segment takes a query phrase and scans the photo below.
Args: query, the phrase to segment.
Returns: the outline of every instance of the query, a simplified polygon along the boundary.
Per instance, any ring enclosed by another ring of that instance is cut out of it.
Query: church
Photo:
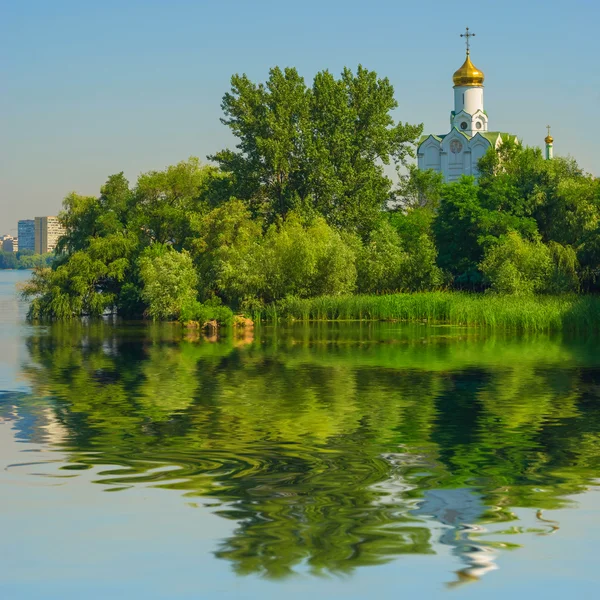
[[[478,176],[477,164],[490,147],[498,148],[503,142],[511,139],[519,142],[515,135],[498,131],[490,131],[488,127],[488,116],[484,108],[484,73],[475,67],[470,58],[470,38],[476,35],[467,28],[465,33],[460,36],[466,38],[466,58],[463,64],[453,75],[454,91],[454,109],[450,114],[450,132],[442,135],[426,135],[421,138],[417,151],[418,167],[421,171],[431,169],[442,173],[446,182],[452,182],[464,175]]]

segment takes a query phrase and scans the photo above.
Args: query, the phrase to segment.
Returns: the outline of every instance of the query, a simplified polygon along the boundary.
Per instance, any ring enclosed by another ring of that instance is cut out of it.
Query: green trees
[[[454,286],[480,290],[491,283],[493,289],[507,293],[558,292],[577,290],[580,285],[586,290],[595,289],[600,265],[596,248],[598,244],[598,222],[600,218],[600,181],[582,173],[572,159],[544,160],[539,149],[528,148],[512,143],[506,143],[497,150],[490,150],[480,163],[481,174],[478,183],[468,177],[444,187],[441,202],[434,223],[435,238],[439,253],[439,265],[453,276]]]
[[[16,252],[7,252],[0,250],[0,269],[31,269],[37,267],[42,267],[49,266],[55,258],[54,253],[39,254],[35,254],[30,250],[24,250]]]
[[[349,293],[355,290],[356,281],[355,255],[351,241],[328,225],[322,217],[304,218],[295,212],[273,224],[263,233],[260,223],[252,219],[248,210],[243,203],[237,200],[233,200],[209,213],[203,221],[204,233],[198,240],[196,256],[203,297],[219,296],[228,304],[238,306],[249,301],[269,302],[290,295],[305,297],[312,295]]]
[[[373,72],[359,66],[356,74],[345,68],[338,80],[328,71],[318,72],[310,89],[295,69],[272,69],[267,84],[255,84],[244,75],[233,76],[231,92],[225,95],[222,105],[225,116],[223,120],[238,140],[237,151],[223,150],[212,157],[224,171],[231,174],[233,195],[245,201],[254,215],[263,215],[269,223],[295,209],[314,211],[323,216],[329,224],[362,233],[368,232],[377,221],[381,211],[392,196],[392,182],[384,173],[382,165],[400,164],[413,153],[412,146],[423,128],[419,125],[395,123],[390,113],[397,107],[392,86],[386,78],[381,79]]]
[[[296,214],[291,214],[278,226],[273,224],[266,233],[263,244],[262,264],[264,265],[264,298],[268,301],[279,299],[289,295],[304,297],[319,295],[337,295],[354,291],[356,283],[355,253],[350,244],[334,229],[327,224],[323,218],[319,217],[305,225]]]

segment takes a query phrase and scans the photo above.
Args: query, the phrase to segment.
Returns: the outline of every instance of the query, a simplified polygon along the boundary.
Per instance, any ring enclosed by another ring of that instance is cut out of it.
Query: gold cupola
[[[453,78],[454,86],[483,86],[484,78],[484,73],[476,68],[471,61],[469,51],[467,53],[465,61],[461,67],[454,73]]]

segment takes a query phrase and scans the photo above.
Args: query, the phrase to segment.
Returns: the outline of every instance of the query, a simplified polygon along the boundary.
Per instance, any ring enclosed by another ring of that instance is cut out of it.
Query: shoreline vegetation
[[[29,319],[66,320],[115,314],[126,319],[187,322],[188,327],[215,329],[226,322],[247,330],[251,321],[374,320],[426,321],[526,331],[598,331],[600,318],[600,236],[600,180],[582,171],[573,158],[544,159],[540,150],[509,141],[490,151],[478,162],[478,178],[466,176],[446,184],[440,174],[411,166],[423,125],[395,121],[392,112],[398,107],[390,81],[360,66],[354,71],[345,68],[339,77],[322,70],[309,86],[294,68],[273,68],[266,83],[255,83],[244,75],[234,75],[222,102],[223,120],[237,141],[236,149],[225,149],[207,158],[213,163],[207,166],[194,157],[165,169],[141,174],[133,186],[120,172],[109,177],[98,196],[66,195],[59,218],[67,233],[59,241],[52,265],[36,269],[21,291],[30,302]],[[383,166],[396,168],[397,179],[390,178]]]
[[[600,297],[589,295],[575,295],[523,297],[453,292],[425,292],[410,294],[327,296],[303,299],[289,298],[265,308],[260,312],[252,315],[256,322],[298,321],[302,322],[321,321],[383,321],[422,322],[484,328],[494,328],[524,332],[546,332],[563,331],[596,333],[600,331]]]
[[[0,250],[0,270],[32,270],[39,267],[46,267],[51,265],[54,258],[54,253],[36,254],[31,250],[22,250],[15,252],[7,252]]]

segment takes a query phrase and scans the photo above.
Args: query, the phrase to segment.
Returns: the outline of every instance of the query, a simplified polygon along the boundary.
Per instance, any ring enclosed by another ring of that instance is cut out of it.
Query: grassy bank
[[[326,296],[307,299],[289,298],[269,306],[256,315],[255,319],[270,321],[287,320],[307,321],[346,320],[377,320],[422,321],[526,331],[552,331],[567,330],[588,332],[600,330],[600,297],[577,295],[524,297],[518,296],[502,296],[453,292],[427,292],[410,294],[340,296]]]

